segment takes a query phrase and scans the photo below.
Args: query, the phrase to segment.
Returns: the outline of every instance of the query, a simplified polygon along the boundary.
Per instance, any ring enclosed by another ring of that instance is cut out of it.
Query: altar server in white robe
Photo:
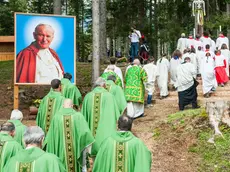
[[[182,33],[181,36],[182,37],[178,39],[177,48],[179,50],[182,52],[186,49],[187,39],[185,36],[185,33]]]
[[[217,84],[216,78],[215,76],[215,72],[214,67],[215,69],[215,63],[214,59],[215,55],[210,51],[208,51],[209,47],[209,46],[206,45],[206,49],[205,56],[202,58],[200,67],[202,78],[202,82],[203,94],[205,98],[209,98],[211,93],[216,90]]]
[[[226,43],[222,44],[221,49],[221,53],[224,57],[226,61],[226,68],[225,68],[227,76],[229,77],[229,69],[230,57],[230,53],[229,49],[228,49],[226,44],[224,44]]]
[[[167,58],[166,59],[166,54],[165,54],[161,57],[163,58],[158,59],[157,64],[157,80],[158,86],[160,90],[160,99],[163,99],[167,97],[168,95],[168,78],[169,66],[169,62]]]
[[[216,41],[216,49],[217,47],[219,51],[220,50],[222,45],[225,44],[227,45],[227,49],[229,49],[229,39],[228,38],[224,36],[223,32],[220,32],[219,36]]]

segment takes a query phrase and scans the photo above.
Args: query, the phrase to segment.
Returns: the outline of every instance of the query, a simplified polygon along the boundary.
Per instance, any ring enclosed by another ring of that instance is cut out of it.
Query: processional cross
[[[206,15],[205,10],[205,4],[204,0],[194,0],[192,5],[193,15],[194,17],[195,15],[196,20],[196,24],[201,25],[199,26],[203,26],[204,20],[204,16]]]

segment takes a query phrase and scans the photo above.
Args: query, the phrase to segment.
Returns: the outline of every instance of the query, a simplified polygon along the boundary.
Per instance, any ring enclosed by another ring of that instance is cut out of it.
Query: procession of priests
[[[83,97],[77,86],[71,83],[72,75],[69,73],[65,73],[62,79],[53,79],[50,84],[50,89],[46,96],[41,100],[36,119],[36,126],[30,126],[28,127],[23,124],[23,115],[21,111],[17,109],[13,110],[9,120],[1,125],[0,130],[0,145],[1,149],[0,164],[0,172],[87,172],[89,168],[94,172],[151,172],[151,153],[145,144],[132,133],[132,127],[133,121],[146,116],[145,108],[154,108],[153,99],[157,98],[166,100],[169,95],[169,87],[171,84],[171,89],[178,92],[178,110],[184,110],[187,105],[191,104],[193,109],[199,108],[197,101],[198,96],[197,91],[198,80],[202,79],[203,96],[208,99],[218,86],[224,87],[229,79],[229,73],[230,55],[228,38],[221,32],[216,41],[212,40],[208,32],[204,32],[203,36],[197,35],[194,39],[192,35],[187,36],[183,33],[178,41],[177,48],[170,58],[166,53],[162,53],[158,59],[154,59],[151,55],[142,65],[138,57],[128,64],[124,72],[117,66],[116,58],[111,58],[110,63],[96,80],[92,86],[92,90]]]

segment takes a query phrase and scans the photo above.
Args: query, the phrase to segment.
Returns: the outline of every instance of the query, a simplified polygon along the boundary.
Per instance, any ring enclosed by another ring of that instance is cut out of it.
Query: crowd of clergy
[[[132,124],[135,119],[144,116],[144,102],[145,90],[148,90],[147,104],[152,107],[152,94],[154,90],[154,80],[155,66],[152,61],[147,65],[141,67],[139,59],[135,59],[134,62],[127,67],[124,77],[120,68],[116,66],[116,58],[111,58],[108,66],[102,74],[95,82],[91,91],[83,99],[79,90],[71,81],[72,77],[70,73],[65,73],[63,79],[53,79],[51,82],[51,88],[49,92],[41,101],[36,119],[36,126],[26,126],[22,123],[23,117],[22,112],[16,109],[12,111],[10,119],[1,125],[0,140],[0,150],[1,155],[0,160],[0,172],[86,172],[90,168],[95,172],[151,172],[151,153],[143,142],[132,133]]]

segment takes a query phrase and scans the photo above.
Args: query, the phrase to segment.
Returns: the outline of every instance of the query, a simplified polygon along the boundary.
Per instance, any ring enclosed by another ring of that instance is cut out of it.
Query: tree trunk
[[[222,135],[221,131],[219,129],[219,124],[222,123],[220,122],[225,123],[230,127],[230,119],[229,115],[230,111],[230,101],[217,101],[213,102],[207,102],[206,105],[206,112],[208,113],[209,117],[210,124],[212,125],[215,131],[215,135]]]
[[[92,82],[95,83],[100,74],[100,45],[99,47],[100,43],[100,9],[99,0],[93,0],[92,3],[92,17],[93,31],[92,29],[93,35],[93,59],[92,76]]]
[[[105,59],[106,57],[106,37],[107,39],[106,32],[106,0],[100,0],[100,57],[101,59]]]
[[[62,15],[60,14],[62,14],[61,5],[61,0],[55,0],[53,1],[54,5],[53,3],[53,8],[54,14]]]

